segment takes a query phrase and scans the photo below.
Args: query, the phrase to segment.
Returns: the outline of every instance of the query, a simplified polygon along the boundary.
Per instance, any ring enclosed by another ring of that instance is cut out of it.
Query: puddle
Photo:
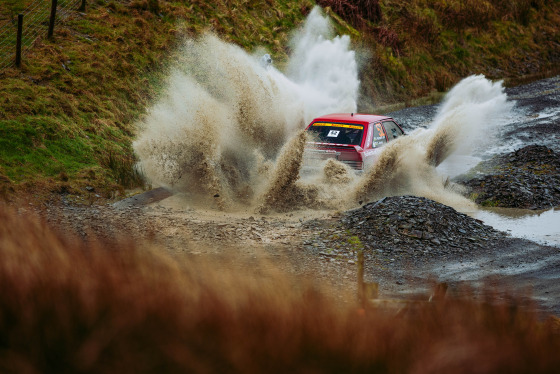
[[[540,244],[560,247],[560,210],[559,208],[542,211],[534,211],[521,209],[501,208],[482,208],[476,212],[468,214],[499,230],[508,232],[512,237],[525,238],[534,241]]]

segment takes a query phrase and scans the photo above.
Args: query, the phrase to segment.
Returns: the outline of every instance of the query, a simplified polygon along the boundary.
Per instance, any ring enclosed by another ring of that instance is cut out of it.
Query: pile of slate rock
[[[491,241],[503,238],[505,234],[490,227],[478,220],[461,213],[450,207],[422,197],[408,196],[387,197],[359,208],[346,212],[341,221],[353,234],[358,236],[366,250],[374,251],[392,257],[399,255],[404,258],[431,256],[445,256],[487,247]]]
[[[480,164],[476,168],[486,175],[470,179],[460,177],[459,182],[469,187],[477,203],[484,206],[489,206],[530,209],[547,209],[553,207],[560,206],[560,154],[545,146],[531,145],[508,154],[497,156]]]

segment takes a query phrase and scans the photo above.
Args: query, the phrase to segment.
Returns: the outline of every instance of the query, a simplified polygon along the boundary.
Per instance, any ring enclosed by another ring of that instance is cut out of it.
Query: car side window
[[[384,121],[383,124],[387,132],[387,133],[389,140],[395,139],[405,134],[403,132],[393,121]]]
[[[373,133],[372,148],[376,148],[381,146],[388,142],[387,141],[387,140],[385,131],[382,126],[381,123],[375,123],[373,126]]]

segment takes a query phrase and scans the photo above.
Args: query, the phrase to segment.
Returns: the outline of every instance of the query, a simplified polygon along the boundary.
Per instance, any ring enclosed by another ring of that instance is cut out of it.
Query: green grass
[[[66,133],[63,125],[57,122],[50,117],[37,117],[33,120],[29,119],[24,123],[14,120],[0,121],[0,157],[7,176],[14,181],[19,182],[27,180],[37,175],[43,175],[52,176],[64,172],[70,174],[74,174],[83,168],[89,166],[95,166],[96,162],[93,156],[93,150],[90,144],[80,137]]]
[[[210,4],[204,1],[195,1],[187,4],[179,1],[159,1],[159,13],[153,13],[148,2],[134,1],[127,3],[100,0],[88,3],[86,15],[75,14],[56,26],[54,40],[39,40],[31,52],[24,56],[22,69],[0,69],[0,173],[17,184],[32,184],[36,181],[57,178],[62,172],[77,186],[94,183],[110,188],[131,187],[142,183],[138,173],[133,167],[135,161],[131,145],[135,132],[134,123],[158,94],[166,71],[166,62],[182,37],[197,34],[212,28],[226,40],[236,43],[249,50],[263,45],[273,53],[276,60],[285,59],[290,32],[302,22],[313,3],[309,1],[275,1],[274,5],[256,1],[220,1]],[[30,1],[0,0],[0,21],[9,19],[15,11],[21,10]],[[94,179],[90,170],[96,170]]]

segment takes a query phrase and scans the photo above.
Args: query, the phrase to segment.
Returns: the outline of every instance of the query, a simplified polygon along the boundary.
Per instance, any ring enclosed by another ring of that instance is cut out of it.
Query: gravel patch
[[[506,234],[491,227],[450,207],[422,197],[408,196],[385,197],[377,202],[367,204],[360,208],[345,212],[336,220],[313,220],[302,223],[305,230],[316,234],[305,239],[302,244],[306,250],[327,261],[344,264],[356,264],[358,251],[364,250],[367,268],[384,268],[392,266],[401,267],[453,258],[460,259],[464,256],[469,256],[477,252],[491,252],[494,247],[506,238]]]
[[[475,172],[486,175],[470,179],[466,176],[458,177],[458,181],[470,188],[476,202],[481,205],[486,206],[532,209],[546,209],[560,205],[560,154],[545,146],[531,145],[504,155],[496,156],[489,160],[481,163],[475,168]]]
[[[446,256],[452,254],[459,254],[488,246],[489,242],[504,237],[504,233],[498,231],[476,219],[472,218],[449,207],[423,197],[407,196],[397,196],[382,199],[376,202],[365,205],[361,208],[347,212],[341,221],[351,232],[358,236],[366,251],[374,251],[389,258],[389,260],[396,260],[395,255],[402,259],[408,259],[418,257]]]

